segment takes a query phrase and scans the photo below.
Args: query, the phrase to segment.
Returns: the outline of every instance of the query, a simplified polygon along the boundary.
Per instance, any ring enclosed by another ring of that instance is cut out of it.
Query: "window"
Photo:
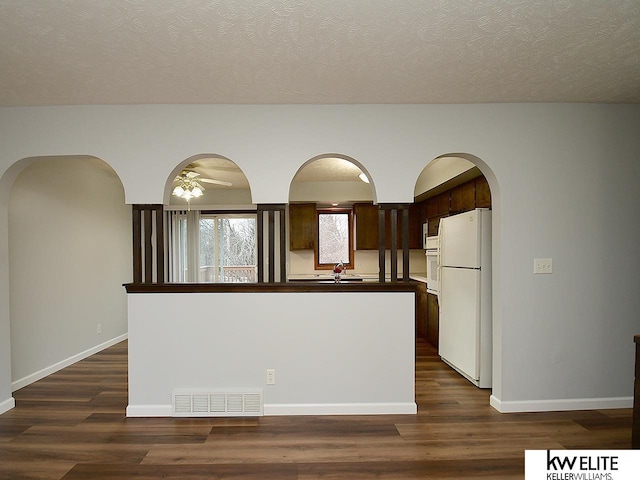
[[[191,211],[189,212],[172,212],[169,217],[170,231],[170,282],[187,282],[220,283],[257,282],[256,215],[252,213],[216,213]]]
[[[353,263],[352,224],[352,211],[349,209],[322,209],[317,211],[317,223],[318,229],[317,236],[318,240],[315,252],[315,258],[316,268],[321,269],[333,268],[335,264],[342,262],[348,267],[351,267]]]
[[[201,282],[241,283],[256,282],[256,215],[247,215],[241,216],[225,214],[226,215],[202,215],[199,222],[200,230],[200,258],[199,269]]]

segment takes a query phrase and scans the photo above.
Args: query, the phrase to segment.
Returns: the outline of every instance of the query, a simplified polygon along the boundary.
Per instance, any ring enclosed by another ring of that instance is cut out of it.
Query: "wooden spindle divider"
[[[403,266],[402,281],[407,283],[410,279],[409,274],[409,210],[410,204],[380,204],[379,209],[379,235],[378,239],[379,257],[379,282],[386,282],[386,268],[385,264],[386,256],[385,252],[386,248],[386,219],[388,214],[389,218],[390,234],[390,282],[398,282],[398,277],[397,259],[398,251],[398,215],[400,211],[401,218],[401,228],[402,264]]]
[[[133,265],[133,283],[142,284],[156,283],[161,284],[165,283],[164,254],[164,223],[163,206],[156,204],[133,204],[132,209]]]

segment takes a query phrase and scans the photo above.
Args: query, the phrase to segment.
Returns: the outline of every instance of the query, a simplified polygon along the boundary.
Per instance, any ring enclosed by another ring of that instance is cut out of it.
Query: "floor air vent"
[[[184,417],[249,416],[263,416],[263,393],[261,389],[247,389],[239,390],[173,390],[173,416]]]

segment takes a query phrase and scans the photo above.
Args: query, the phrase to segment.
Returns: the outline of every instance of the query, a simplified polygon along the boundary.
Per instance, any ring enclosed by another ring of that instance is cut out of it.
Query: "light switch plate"
[[[553,270],[552,269],[552,258],[534,258],[534,274],[551,274]]]

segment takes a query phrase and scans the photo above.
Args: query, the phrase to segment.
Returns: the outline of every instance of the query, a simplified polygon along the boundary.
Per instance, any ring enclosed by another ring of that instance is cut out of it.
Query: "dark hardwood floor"
[[[377,416],[277,417],[220,419],[126,418],[127,390],[127,343],[123,342],[14,393],[16,408],[0,416],[0,479],[195,479],[430,479],[520,479],[524,477],[524,449],[629,449],[631,444],[632,409],[522,414],[500,414],[489,406],[489,391],[477,389],[441,362],[433,348],[420,340],[417,345],[416,375],[417,415]]]

